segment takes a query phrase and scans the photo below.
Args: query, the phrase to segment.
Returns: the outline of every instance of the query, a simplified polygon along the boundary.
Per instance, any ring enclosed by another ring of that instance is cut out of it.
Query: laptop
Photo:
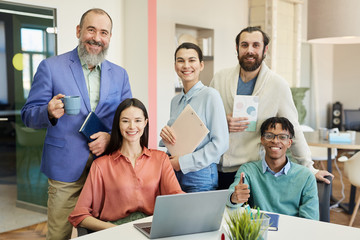
[[[157,196],[152,222],[138,223],[133,224],[135,228],[136,228],[144,234],[150,239],[157,238],[174,236],[197,233],[213,231],[219,230],[220,228],[228,196],[228,190],[219,190],[215,191],[211,191],[181,194]]]

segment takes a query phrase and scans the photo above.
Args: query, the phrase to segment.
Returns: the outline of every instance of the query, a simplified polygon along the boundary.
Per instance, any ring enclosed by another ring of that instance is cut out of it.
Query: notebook
[[[98,132],[108,132],[110,131],[97,116],[94,112],[90,112],[79,130],[79,132],[83,134],[88,140],[90,142],[94,140],[95,139],[91,139],[90,136]]]
[[[165,145],[172,156],[182,156],[193,152],[206,136],[210,132],[205,125],[196,113],[192,107],[188,104],[180,114],[171,127],[175,131],[176,137],[176,143],[173,145],[164,141]]]
[[[175,236],[189,234],[213,231],[219,230],[221,225],[227,199],[229,194],[228,190],[218,190],[216,191],[199,192],[193,193],[169,195],[158,196],[156,200],[153,218],[152,222],[138,223],[133,224],[135,228],[136,228],[149,238],[151,239],[155,238]]]
[[[270,217],[269,227],[269,231],[277,231],[278,229],[279,216],[278,214],[270,213],[265,213],[266,215]]]

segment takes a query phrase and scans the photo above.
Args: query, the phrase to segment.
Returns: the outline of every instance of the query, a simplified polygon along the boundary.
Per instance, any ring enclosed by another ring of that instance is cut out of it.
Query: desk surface
[[[292,239],[292,240],[315,239],[325,239],[329,240],[348,239],[360,239],[360,228],[357,228],[334,224],[294,217],[283,215],[280,214],[279,223],[279,231],[268,231],[268,240],[285,240]],[[132,226],[134,222],[132,222],[84,236],[75,238],[81,240],[92,240],[105,239],[109,240],[114,239],[137,239],[135,240],[149,239]],[[222,228],[218,231],[173,237],[165,238],[160,238],[163,240],[185,240],[189,239],[194,240],[202,239],[211,240],[220,240],[224,229]],[[138,220],[135,222],[142,222],[151,221],[152,217]],[[224,220],[222,224],[224,225]]]
[[[360,150],[360,132],[356,132],[356,136],[355,141],[354,141],[350,143],[332,143],[327,140],[324,140],[320,138],[318,131],[313,131],[315,132],[304,132],[304,135],[309,146],[316,146],[330,148],[346,149],[353,150]]]

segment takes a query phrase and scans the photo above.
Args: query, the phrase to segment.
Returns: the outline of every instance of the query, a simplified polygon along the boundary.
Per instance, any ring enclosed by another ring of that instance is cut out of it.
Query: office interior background
[[[47,55],[62,54],[76,47],[78,42],[75,30],[82,14],[90,8],[99,7],[108,12],[113,21],[113,31],[108,56],[109,60],[124,67],[129,75],[133,96],[143,101],[149,110],[150,122],[150,147],[156,148],[159,140],[159,132],[168,120],[170,111],[170,102],[176,91],[181,86],[174,70],[174,52],[179,41],[193,40],[202,45],[205,55],[205,69],[201,81],[209,83],[214,73],[221,69],[238,65],[235,48],[235,37],[246,25],[259,26],[270,35],[271,40],[269,53],[266,60],[270,67],[285,78],[293,89],[307,88],[302,102],[306,111],[302,124],[307,125],[315,129],[322,127],[330,127],[332,104],[339,101],[344,109],[359,109],[360,69],[360,44],[311,44],[307,41],[308,21],[308,3],[315,0],[182,0],[109,0],[100,2],[92,0],[83,1],[27,0],[9,0],[0,2],[7,3],[25,4],[35,8],[39,7],[54,13],[53,17],[45,17],[41,23],[50,21],[49,26],[53,25],[56,29],[56,35],[49,33],[49,50]],[[15,170],[17,174],[18,194],[17,204],[42,211],[46,205],[46,193],[39,193],[37,189],[46,189],[46,178],[38,170],[40,161],[43,132],[30,132],[31,146],[23,146],[18,134],[14,134],[17,166]],[[5,79],[7,89],[1,87],[0,94],[1,101],[5,101],[0,111],[11,110],[17,112],[26,98],[26,88],[30,83],[25,84],[20,71],[14,70],[14,77],[19,76],[21,82],[21,101],[10,100],[19,92],[17,83],[13,84]],[[348,0],[342,1],[327,1],[336,3],[338,8],[344,8],[350,2],[360,8],[360,2]],[[18,115],[14,117],[14,132],[22,132],[23,128],[15,129],[16,124],[22,124]],[[0,155],[7,156],[12,154],[2,148]],[[5,50],[8,46],[1,45],[0,54],[6,54]],[[17,102],[12,107],[5,102]],[[0,19],[0,33],[4,29]],[[343,18],[352,17],[352,14],[342,16]],[[1,70],[0,77],[6,79]],[[19,184],[24,184],[20,187],[23,191],[19,191]],[[33,65],[39,60],[34,58]],[[36,67],[31,65],[34,72]],[[353,22],[354,28],[358,26]]]

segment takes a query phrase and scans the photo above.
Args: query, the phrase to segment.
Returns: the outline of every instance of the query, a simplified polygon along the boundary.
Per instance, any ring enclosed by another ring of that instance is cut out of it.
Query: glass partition
[[[54,29],[56,29],[56,9],[0,1],[0,82],[1,86],[0,91],[0,184],[16,184],[17,190],[17,206],[21,206],[29,208],[28,206],[39,206],[39,210],[46,206],[47,198],[47,177],[40,172],[40,165],[43,145],[46,129],[35,130],[25,127],[21,120],[20,111],[28,96],[36,69],[41,61],[46,58],[56,54],[56,35]]]

